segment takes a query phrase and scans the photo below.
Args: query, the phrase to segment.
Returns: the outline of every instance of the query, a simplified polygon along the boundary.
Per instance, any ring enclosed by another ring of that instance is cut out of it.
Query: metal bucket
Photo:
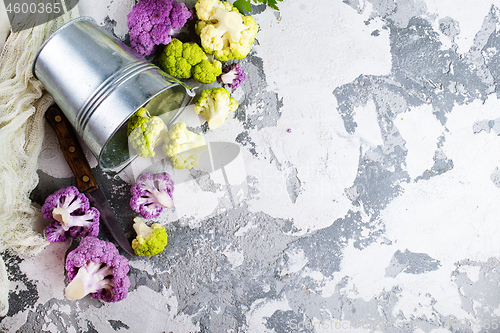
[[[130,117],[141,107],[146,107],[152,115],[170,114],[169,118],[176,118],[190,101],[194,95],[194,91],[187,85],[163,72],[156,66],[146,60],[129,47],[103,30],[89,17],[82,17],[66,24],[55,32],[42,46],[36,55],[33,65],[33,75],[42,82],[83,140],[98,160],[101,169],[115,176],[136,158],[129,153],[126,131],[126,125]]]

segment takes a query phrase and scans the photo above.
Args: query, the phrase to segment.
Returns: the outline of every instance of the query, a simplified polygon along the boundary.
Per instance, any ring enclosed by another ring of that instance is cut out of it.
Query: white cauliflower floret
[[[197,15],[199,19],[196,26],[196,32],[200,37],[202,46],[206,53],[213,54],[218,59],[222,61],[227,61],[233,59],[241,59],[247,56],[253,43],[258,30],[258,26],[252,16],[246,16],[240,13],[236,7],[229,3],[218,0],[198,0],[195,6]]]
[[[195,102],[195,110],[198,114],[202,114],[208,123],[210,129],[214,129],[222,125],[230,112],[234,112],[238,107],[238,103],[230,94],[228,90],[222,87],[217,87],[203,90],[199,97]]]

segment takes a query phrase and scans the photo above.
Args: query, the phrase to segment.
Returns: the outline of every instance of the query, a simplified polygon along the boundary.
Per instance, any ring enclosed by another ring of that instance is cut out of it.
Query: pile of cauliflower
[[[127,16],[131,45],[140,55],[148,56],[155,60],[166,73],[180,80],[193,79],[202,84],[211,84],[218,81],[220,86],[203,88],[194,102],[195,112],[203,116],[209,129],[216,129],[224,123],[230,113],[237,110],[238,102],[231,95],[228,89],[237,89],[246,79],[242,66],[236,61],[246,57],[249,53],[259,28],[252,16],[243,14],[230,3],[219,0],[198,0],[193,9],[175,0],[140,0]],[[175,124],[169,128],[156,116],[150,116],[145,108],[141,108],[131,118],[128,124],[128,132],[129,144],[138,156],[145,158],[154,157],[156,147],[162,144],[162,151],[176,169],[190,169],[198,165],[199,154],[207,148],[203,135],[191,132],[183,122]],[[172,36],[191,26],[197,40],[182,41]],[[191,20],[195,26],[190,25]]]
[[[234,71],[229,83],[229,76],[225,74],[225,81],[221,76],[231,70],[234,63],[223,66],[222,62],[243,59],[249,54],[259,28],[253,17],[249,15],[244,15],[234,6],[230,3],[219,0],[198,0],[193,9],[175,0],[140,0],[132,9],[127,18],[131,47],[141,55],[154,57],[158,55],[158,61],[161,67],[170,75],[180,79],[186,79],[193,78],[203,84],[209,84],[219,80],[234,89],[238,87],[244,79],[243,71]],[[188,30],[190,25],[187,23],[195,19],[194,31],[200,39],[183,42],[173,37],[183,30]]]
[[[65,242],[71,239],[78,241],[78,246],[67,255],[65,265],[69,282],[65,289],[65,297],[70,300],[79,300],[88,295],[105,302],[117,302],[126,298],[130,284],[128,276],[129,268],[129,260],[121,254],[113,243],[98,238],[100,229],[100,213],[96,208],[91,206],[89,199],[74,186],[70,186],[58,190],[47,197],[41,209],[43,216],[49,223],[45,230],[46,237],[51,242]],[[165,227],[158,223],[146,224],[146,220],[158,217],[164,209],[171,209],[175,206],[173,201],[174,181],[168,173],[162,172],[155,174],[147,173],[141,174],[131,188],[130,208],[142,216],[134,219],[133,227],[137,235],[131,245],[134,252],[137,256],[154,256],[163,252],[168,242],[168,237]]]
[[[249,53],[259,28],[253,17],[244,15],[230,3],[217,0],[198,0],[194,9],[174,0],[139,0],[127,17],[130,34],[130,44],[141,56],[152,57],[157,56],[158,63],[166,73],[179,79],[194,79],[202,84],[211,84],[217,81],[231,89],[237,89],[245,79],[245,74],[240,64],[234,61],[245,58]],[[120,254],[114,243],[99,239],[100,213],[76,187],[70,186],[55,192],[47,197],[41,211],[48,223],[45,233],[49,242],[64,242],[70,239],[76,239],[79,245],[67,254],[65,266],[69,282],[65,289],[66,299],[79,300],[88,295],[105,302],[116,302],[125,299],[130,286],[128,258]],[[162,150],[175,169],[190,169],[198,165],[198,155],[207,148],[203,135],[190,131],[184,122],[175,123],[169,129],[158,116],[151,116],[146,108],[139,108],[127,123],[127,133],[130,146],[135,150],[138,156],[147,158],[155,156],[155,148],[162,144]],[[137,235],[130,245],[137,256],[154,256],[163,252],[168,242],[166,228],[158,223],[145,223],[151,219],[157,218],[166,209],[173,209],[174,180],[167,172],[156,173],[145,173],[140,175],[130,189],[130,208],[141,216],[135,217],[133,227]],[[202,115],[206,121],[209,129],[216,129],[222,125],[230,112],[235,112],[239,104],[222,85],[202,90],[194,103],[196,113]],[[198,41],[183,42],[174,37],[192,19],[196,19],[194,30],[199,37]]]
[[[70,239],[74,239],[79,242],[77,247],[66,256],[65,268],[69,282],[65,289],[65,297],[70,300],[79,300],[88,295],[105,302],[117,302],[126,298],[131,284],[128,276],[129,268],[129,260],[121,254],[113,243],[98,238],[100,226],[100,213],[95,207],[91,207],[89,199],[74,186],[57,190],[46,198],[41,210],[44,218],[50,222],[45,231],[47,239],[51,242],[65,242]],[[131,188],[130,208],[142,216],[134,219],[133,227],[137,235],[132,242],[132,248],[137,256],[154,256],[163,252],[168,242],[168,237],[165,227],[158,223],[146,224],[146,220],[158,217],[164,209],[171,209],[175,206],[173,201],[174,181],[168,173],[162,172],[155,174],[147,173],[141,174]]]
[[[194,102],[195,112],[204,117],[208,129],[212,130],[222,126],[230,113],[237,111],[238,103],[227,89],[238,89],[246,78],[242,67],[238,60],[245,58],[249,53],[259,28],[252,16],[242,14],[239,9],[227,2],[219,0],[198,0],[193,9],[175,0],[139,0],[127,17],[127,22],[130,33],[130,44],[136,52],[156,62],[167,74],[180,80],[194,79],[202,84],[212,84],[219,81],[220,86],[211,86],[201,90]],[[178,122],[168,127],[159,116],[150,114],[146,106],[137,110],[127,123],[127,133],[129,144],[139,157],[150,158],[155,156],[157,147],[161,146],[161,150],[174,169],[190,169],[198,165],[200,154],[208,148],[203,135],[191,131],[184,122]],[[135,218],[133,226],[137,236],[132,243],[132,247],[137,255],[153,256],[162,252],[167,243],[167,235],[164,227],[158,224],[146,225],[145,220],[158,217],[164,209],[173,209],[173,179],[166,173],[155,174],[145,173],[139,177],[131,189],[132,197],[130,201],[131,208],[142,217]],[[187,41],[176,38],[181,31],[191,29],[197,37]]]
[[[242,59],[248,55],[259,28],[252,16],[246,16],[230,3],[217,0],[198,0],[195,6],[195,12],[184,4],[173,0],[140,0],[133,8],[127,17],[127,23],[130,33],[130,44],[141,55],[148,56],[155,52],[160,45],[169,45],[173,36],[186,25],[187,21],[196,18],[195,32],[199,35],[203,50],[208,54],[213,55],[220,61],[226,61],[234,59]]]

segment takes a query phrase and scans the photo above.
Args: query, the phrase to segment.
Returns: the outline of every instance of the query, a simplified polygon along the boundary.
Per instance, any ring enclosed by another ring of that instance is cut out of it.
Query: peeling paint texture
[[[239,61],[248,79],[231,93],[241,106],[219,129],[204,131],[208,142],[231,142],[239,155],[220,170],[194,170],[174,174],[181,179],[174,192],[176,208],[153,220],[166,226],[170,243],[158,257],[130,259],[130,287],[127,299],[110,305],[88,297],[74,303],[65,299],[63,290],[68,281],[64,271],[64,257],[76,243],[52,244],[36,258],[21,258],[3,253],[10,279],[9,314],[0,319],[0,332],[278,332],[500,332],[500,231],[497,206],[500,195],[500,3],[490,0],[285,0],[279,3],[280,12],[259,4],[252,13],[261,29],[249,55]],[[126,15],[135,1],[108,1],[80,0],[81,12],[94,17],[107,30],[127,42]],[[136,237],[131,227],[133,216],[128,205],[130,184],[106,176],[96,168],[96,175],[105,188],[129,239]],[[72,185],[72,177],[55,175],[41,169],[39,187],[31,198],[38,202],[60,187]],[[153,167],[173,171],[161,162]],[[100,238],[110,238],[106,230],[101,230]]]

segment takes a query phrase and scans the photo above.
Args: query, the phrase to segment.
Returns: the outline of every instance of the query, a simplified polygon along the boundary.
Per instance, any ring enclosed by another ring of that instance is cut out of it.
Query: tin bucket
[[[129,118],[141,107],[145,107],[153,115],[161,116],[168,123],[170,118],[170,123],[180,114],[196,94],[188,85],[165,73],[159,68],[146,60],[129,47],[103,30],[89,17],[81,17],[64,25],[46,40],[38,52],[33,63],[33,76],[40,80],[99,162],[101,169],[111,175],[116,176],[128,166],[136,157],[129,152],[126,128]]]

